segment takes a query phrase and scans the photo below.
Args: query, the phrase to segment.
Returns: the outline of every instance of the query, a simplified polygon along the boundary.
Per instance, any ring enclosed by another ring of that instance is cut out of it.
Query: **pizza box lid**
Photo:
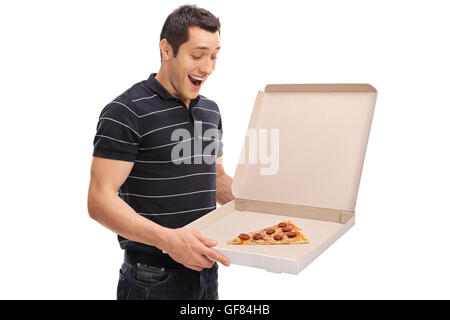
[[[376,89],[369,84],[277,84],[266,86],[265,91],[258,92],[232,185],[233,195],[237,198],[350,211],[354,212],[359,185],[377,93]]]

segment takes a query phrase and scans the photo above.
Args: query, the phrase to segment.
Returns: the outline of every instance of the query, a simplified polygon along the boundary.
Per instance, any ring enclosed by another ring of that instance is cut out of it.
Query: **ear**
[[[160,42],[160,50],[162,58],[162,60],[166,61],[173,57],[173,51],[171,46],[167,40],[166,39],[162,39]]]

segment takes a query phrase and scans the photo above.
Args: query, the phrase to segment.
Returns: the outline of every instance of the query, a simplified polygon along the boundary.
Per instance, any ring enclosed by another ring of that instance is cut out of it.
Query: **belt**
[[[181,269],[185,270],[189,268],[187,268],[181,264],[175,261],[169,256],[167,254],[163,256],[149,254],[125,249],[124,262],[133,266],[137,266],[139,263],[159,268],[168,268]]]

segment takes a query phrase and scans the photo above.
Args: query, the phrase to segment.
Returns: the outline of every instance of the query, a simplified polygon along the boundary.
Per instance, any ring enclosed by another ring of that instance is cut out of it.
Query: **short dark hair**
[[[172,12],[167,18],[163,26],[159,40],[166,39],[171,46],[175,57],[178,54],[179,48],[182,44],[188,41],[188,31],[189,27],[196,26],[213,33],[219,31],[220,35],[220,23],[219,19],[207,10],[200,8],[195,5],[183,5]]]

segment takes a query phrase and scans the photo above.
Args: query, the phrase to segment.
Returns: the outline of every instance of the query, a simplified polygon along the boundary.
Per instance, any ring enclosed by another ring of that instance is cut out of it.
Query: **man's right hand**
[[[205,237],[198,231],[185,228],[181,228],[177,229],[166,229],[166,234],[164,237],[164,242],[161,247],[171,258],[188,268],[198,271],[200,271],[204,268],[211,268],[214,264],[213,259],[221,263],[226,266],[230,265],[229,260],[224,256],[215,250],[211,248],[217,244],[216,240]]]

